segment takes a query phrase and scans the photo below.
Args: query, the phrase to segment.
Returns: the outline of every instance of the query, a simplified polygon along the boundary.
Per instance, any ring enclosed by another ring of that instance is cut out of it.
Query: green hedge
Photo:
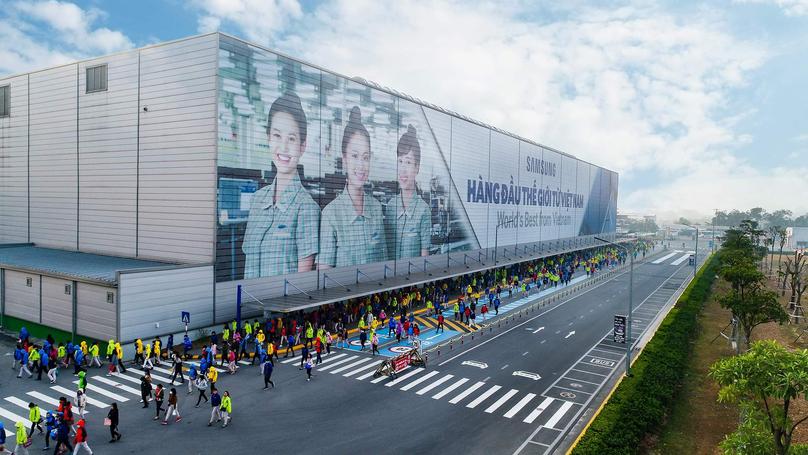
[[[690,342],[696,331],[696,317],[709,295],[720,263],[720,252],[711,257],[683,293],[675,306],[663,320],[654,336],[648,343],[631,368],[632,378],[624,378],[572,451],[573,455],[602,455],[639,453],[641,442],[647,432],[658,427],[674,399],[676,388],[683,375],[691,347]]]
[[[70,332],[68,332],[17,318],[5,315],[3,317],[3,329],[12,332],[17,339],[23,326],[27,329],[31,337],[44,340],[48,334],[53,336],[57,344],[66,340],[71,340],[72,336]],[[75,340],[78,344],[82,341],[87,341],[89,345],[95,342],[99,342],[100,346],[106,346],[108,341],[102,341],[80,335],[76,335]]]

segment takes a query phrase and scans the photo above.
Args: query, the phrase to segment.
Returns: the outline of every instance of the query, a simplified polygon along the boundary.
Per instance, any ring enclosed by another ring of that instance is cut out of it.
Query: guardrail
[[[448,346],[448,351],[453,351],[453,342],[459,340],[460,346],[464,346],[466,339],[470,337],[470,342],[475,340],[475,335],[483,338],[487,328],[489,333],[493,332],[494,328],[501,329],[503,325],[507,326],[510,323],[516,323],[516,320],[535,312],[538,309],[544,308],[558,300],[561,301],[563,297],[568,297],[578,292],[586,289],[597,283],[601,282],[619,272],[623,272],[629,268],[629,264],[614,267],[614,268],[578,284],[570,286],[552,295],[542,299],[518,310],[481,325],[477,325],[478,329],[470,332],[457,335],[443,342],[424,350],[424,361],[428,362],[429,354],[433,353],[437,356],[441,356],[441,349]]]

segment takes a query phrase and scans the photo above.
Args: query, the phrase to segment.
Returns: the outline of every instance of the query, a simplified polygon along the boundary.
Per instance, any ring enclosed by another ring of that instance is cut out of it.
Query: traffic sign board
[[[186,323],[190,323],[190,313],[188,312],[184,312],[183,310],[182,315],[182,322],[188,324]]]

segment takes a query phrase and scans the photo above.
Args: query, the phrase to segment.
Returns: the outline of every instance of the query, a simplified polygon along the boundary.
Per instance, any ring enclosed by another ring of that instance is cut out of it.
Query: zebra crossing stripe
[[[337,374],[357,366],[368,361],[373,360],[370,358],[363,358],[355,362],[341,367],[330,372],[332,374]],[[355,361],[355,358],[351,359]]]
[[[544,427],[554,429],[554,425],[556,425],[567,411],[573,406],[573,402],[565,401],[559,410],[552,416],[550,420],[548,420]]]
[[[417,395],[423,395],[435,388],[441,384],[449,380],[455,376],[449,374],[433,382],[429,385],[423,388],[416,392]]]
[[[521,400],[507,412],[504,415],[504,417],[509,419],[513,417],[529,402],[537,395],[533,393],[529,393]]]
[[[297,360],[299,360],[299,358],[294,357],[290,358],[291,359],[281,361],[281,363],[286,364],[291,363]]]
[[[93,377],[92,380],[114,387],[117,389],[130,393],[136,396],[140,397],[140,390],[121,384],[111,380],[104,377]],[[79,381],[74,381],[73,384],[78,384]]]
[[[450,401],[451,404],[456,404],[479,388],[486,384],[481,381],[474,384],[468,388],[460,394],[451,400]]]
[[[400,390],[405,391],[407,391],[421,383],[438,374],[440,373],[437,371],[432,371],[426,375],[421,377],[414,381],[400,388]]]
[[[35,391],[28,391],[27,395],[31,396],[42,402],[47,403],[57,408],[59,405],[59,401],[57,400]],[[87,412],[85,409],[85,415]]]
[[[87,404],[103,409],[109,408],[110,405],[89,397],[86,397]],[[75,391],[67,389],[67,388],[57,385],[50,388],[54,390],[61,393],[67,397],[71,397],[71,396],[75,395]]]
[[[456,382],[442,391],[432,397],[432,398],[437,400],[442,398],[468,381],[468,378],[462,378]]]
[[[493,386],[477,398],[467,405],[467,408],[474,408],[495,393],[502,387],[498,385]]]
[[[372,362],[370,363],[362,366],[354,370],[348,372],[343,375],[345,377],[349,377],[360,372],[365,370],[369,368],[377,368],[379,364],[377,363]],[[372,375],[375,371],[370,374]]]
[[[87,389],[89,392],[96,393],[103,395],[114,400],[124,402],[129,401],[129,398],[123,396],[99,387],[93,384],[88,384]],[[75,384],[78,384],[78,381],[74,381]]]
[[[490,414],[494,412],[514,395],[518,393],[518,390],[512,389],[498,400],[486,409],[485,412]]]
[[[16,423],[21,421],[26,422],[25,426],[30,427],[30,421],[27,417],[23,417],[16,414],[12,412],[2,408],[0,408],[0,416],[1,416],[10,420],[15,424],[10,426],[12,429]]]
[[[357,357],[350,356],[352,357],[347,357],[343,359],[341,359],[335,362],[329,362],[327,366],[320,367],[317,365],[315,365],[315,369],[317,369],[320,371],[326,371],[338,365],[355,360],[356,360]]]
[[[386,387],[391,387],[405,381],[409,378],[422,372],[425,369],[418,367],[420,368],[415,368],[407,374],[398,377],[389,383],[385,384]]]
[[[522,421],[526,423],[532,423],[555,399],[548,397]]]
[[[357,377],[356,379],[359,380],[364,380],[374,375],[375,374],[375,370],[370,371],[370,372]],[[377,382],[375,380],[371,382]]]

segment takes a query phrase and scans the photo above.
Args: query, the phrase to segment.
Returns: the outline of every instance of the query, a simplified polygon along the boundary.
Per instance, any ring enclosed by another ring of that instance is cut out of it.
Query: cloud
[[[799,142],[808,142],[808,134],[803,134],[796,136],[794,139],[794,141]]]
[[[808,0],[732,0],[736,3],[772,4],[782,9],[787,16],[803,16],[808,15]]]
[[[133,44],[126,35],[119,31],[114,31],[104,27],[93,28],[93,23],[107,16],[105,12],[96,8],[83,9],[73,3],[53,0],[45,1],[18,1],[13,4],[14,9],[26,17],[34,21],[43,22],[52,28],[62,42],[69,45],[79,51],[109,54],[132,48]]]
[[[107,13],[95,8],[83,9],[72,3],[51,0],[42,2],[20,1],[12,3],[5,10],[7,16],[0,18],[0,77],[49,67],[76,61],[96,55],[112,53],[132,48],[133,44],[125,34],[102,27],[94,27],[94,23],[103,19]]]
[[[735,127],[751,111],[752,107],[729,105],[737,91],[745,88],[750,73],[765,64],[767,49],[763,44],[733,36],[721,13],[704,7],[687,16],[670,14],[655,7],[625,7],[615,10],[580,7],[559,19],[539,17],[520,3],[461,2],[445,1],[427,3],[405,0],[392,3],[355,0],[335,0],[321,4],[285,27],[286,32],[263,44],[344,74],[363,77],[564,151],[621,173],[622,183],[650,170],[663,176],[662,182],[677,182],[699,171],[705,160],[725,162],[730,167],[726,175],[705,179],[716,195],[724,178],[732,180],[733,168],[743,169],[744,163],[734,158],[734,150],[755,140]],[[675,185],[662,184],[632,195],[622,191],[621,207],[690,207],[712,211],[712,203],[702,206],[699,197]],[[671,198],[668,191],[683,196]],[[741,173],[751,179],[756,175]]]
[[[223,23],[234,25],[242,31],[247,39],[260,44],[268,44],[277,37],[278,33],[282,32],[290,21],[302,17],[302,9],[297,0],[192,0],[191,5],[194,9],[201,10],[203,14],[198,17],[198,30],[201,34],[219,29]]]

